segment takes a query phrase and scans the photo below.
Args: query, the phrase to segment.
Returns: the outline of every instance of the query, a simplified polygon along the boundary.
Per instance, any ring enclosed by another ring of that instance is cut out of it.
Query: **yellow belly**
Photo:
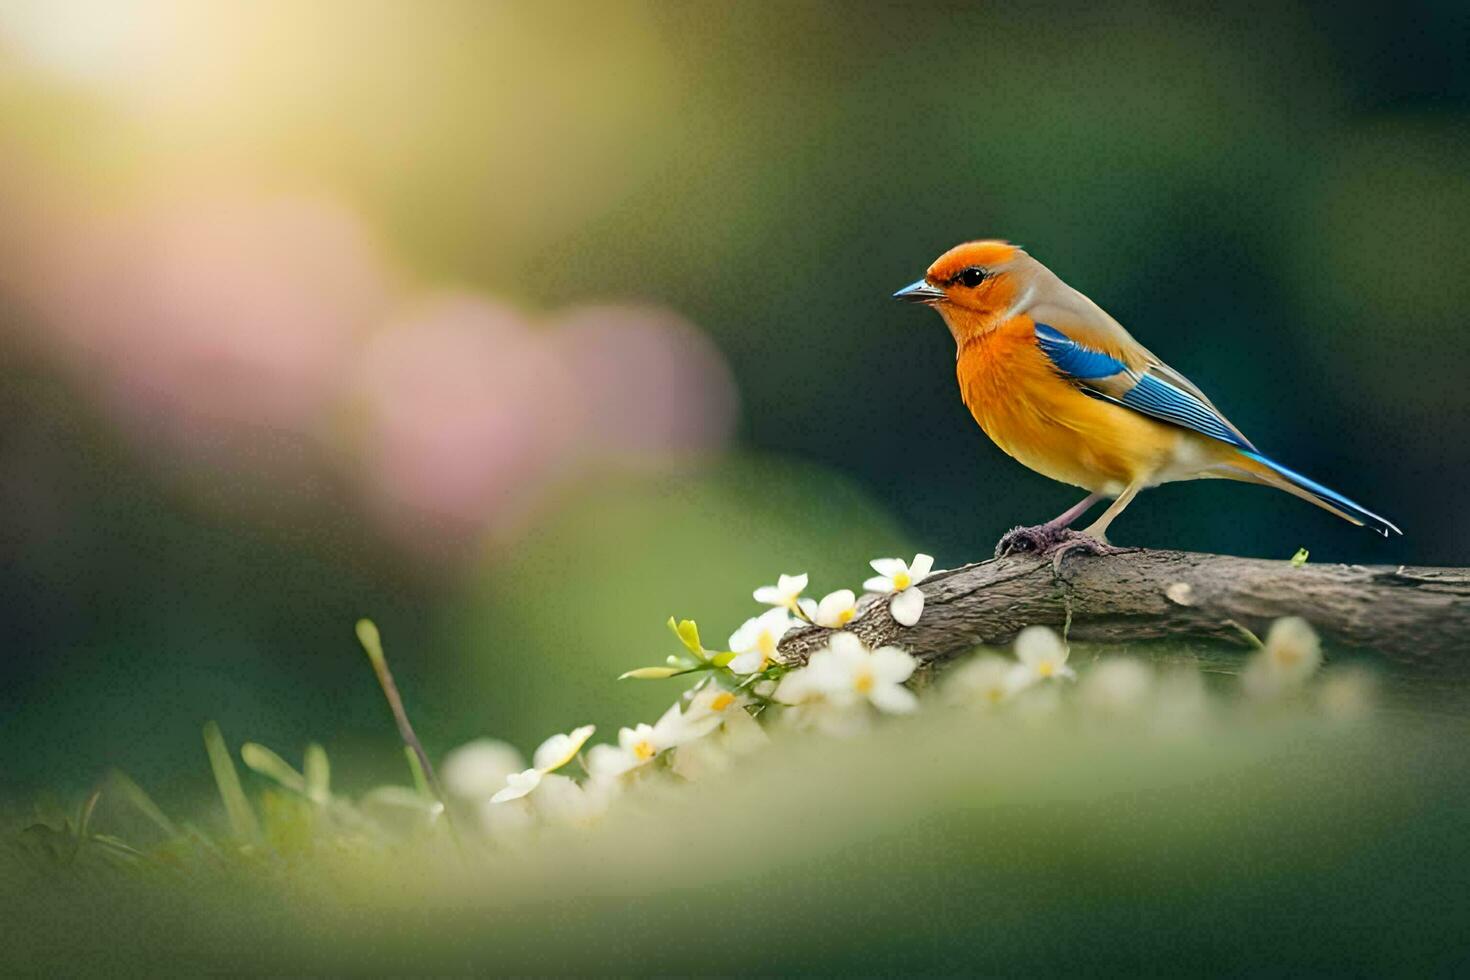
[[[994,336],[963,350],[957,368],[963,399],[979,425],[1002,450],[1030,468],[1053,479],[1092,491],[1116,494],[1131,483],[1152,483],[1168,474],[1185,448],[1180,441],[1187,436],[1182,430],[1117,405],[1090,397],[1059,377],[1035,345],[1029,329],[1021,336]]]

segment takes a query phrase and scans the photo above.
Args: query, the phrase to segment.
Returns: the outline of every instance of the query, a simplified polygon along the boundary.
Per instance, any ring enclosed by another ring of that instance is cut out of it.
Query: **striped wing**
[[[1182,375],[1152,357],[1139,368],[1132,368],[1110,354],[1087,347],[1048,324],[1037,323],[1035,329],[1038,346],[1062,375],[1077,384],[1085,393],[1166,422],[1174,424],[1248,451],[1254,451],[1254,445],[1221,414],[1199,390]]]

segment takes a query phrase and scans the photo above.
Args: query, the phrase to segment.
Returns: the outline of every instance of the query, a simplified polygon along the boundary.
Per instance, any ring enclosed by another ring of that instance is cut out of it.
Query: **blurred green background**
[[[612,683],[620,669],[663,659],[668,614],[697,618],[713,646],[754,610],[747,592],[784,571],[811,571],[815,592],[860,583],[868,557],[928,550],[947,566],[984,556],[1007,527],[1052,517],[1078,495],[1009,461],[978,432],[956,395],[951,342],[936,317],[887,299],[954,242],[992,235],[1020,242],[1195,381],[1266,451],[1394,519],[1406,534],[1388,543],[1284,495],[1228,484],[1172,485],[1145,495],[1113,530],[1123,543],[1350,562],[1464,563],[1470,554],[1463,485],[1470,473],[1470,340],[1460,318],[1469,301],[1470,15],[1463,4],[1339,5],[852,4],[0,2],[0,551],[2,797],[80,788],[115,763],[168,801],[210,791],[197,740],[202,721],[288,751],[322,738],[347,788],[401,776],[395,736],[350,628],[360,614],[377,618],[422,735],[434,754],[480,734],[523,745],[582,721],[622,724],[656,711],[669,692]]]

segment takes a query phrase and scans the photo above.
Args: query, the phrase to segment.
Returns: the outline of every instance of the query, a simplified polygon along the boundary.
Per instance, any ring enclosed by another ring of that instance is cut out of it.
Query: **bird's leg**
[[[1052,520],[1043,524],[1029,527],[1021,526],[1014,528],[1001,538],[996,547],[995,553],[997,557],[1016,552],[1044,553],[1077,536],[1076,532],[1070,530],[1070,526],[1105,495],[1099,492],[1094,492]]]
[[[1142,482],[1135,482],[1127,487],[1113,502],[1096,521],[1081,532],[1085,536],[1090,537],[1103,544],[1107,543],[1106,532],[1111,523],[1116,519],[1131,502],[1144,485]]]
[[[1113,502],[1096,521],[1081,532],[1069,532],[1069,538],[1061,543],[1051,552],[1053,568],[1059,572],[1064,556],[1075,551],[1093,555],[1108,555],[1116,550],[1107,542],[1106,531],[1113,520],[1117,518],[1144,486],[1141,481],[1130,485]]]

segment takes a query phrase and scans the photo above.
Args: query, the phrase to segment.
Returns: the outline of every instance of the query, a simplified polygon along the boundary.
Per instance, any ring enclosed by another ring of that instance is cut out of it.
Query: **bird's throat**
[[[939,311],[957,346],[957,351],[962,353],[968,344],[978,341],[994,332],[1000,327],[1002,320],[999,314],[979,311],[950,304],[939,306]]]

